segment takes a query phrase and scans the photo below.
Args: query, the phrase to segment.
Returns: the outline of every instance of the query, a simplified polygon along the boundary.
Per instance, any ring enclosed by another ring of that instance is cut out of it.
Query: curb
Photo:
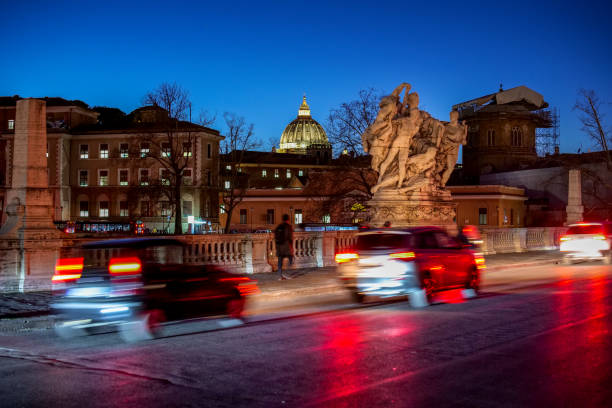
[[[544,260],[528,262],[518,263],[513,264],[509,265],[502,265],[495,267],[487,267],[486,270],[488,272],[493,272],[511,269],[518,268],[523,268],[527,267],[544,265],[549,264],[558,264],[560,261],[560,259],[550,259],[548,260]]]

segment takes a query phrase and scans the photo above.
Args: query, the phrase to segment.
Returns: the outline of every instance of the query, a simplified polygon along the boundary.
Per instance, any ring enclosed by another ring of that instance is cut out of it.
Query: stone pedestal
[[[456,220],[456,204],[451,199],[450,192],[442,191],[435,194],[420,192],[406,194],[396,190],[378,191],[368,203],[369,209],[370,224],[375,227],[382,227],[386,222],[390,222],[392,227],[433,226],[439,226],[453,234],[457,232]]]
[[[581,173],[580,169],[573,169],[568,171],[568,203],[566,207],[566,225],[568,225],[582,221],[584,208],[582,205],[581,194],[582,193],[581,186]]]

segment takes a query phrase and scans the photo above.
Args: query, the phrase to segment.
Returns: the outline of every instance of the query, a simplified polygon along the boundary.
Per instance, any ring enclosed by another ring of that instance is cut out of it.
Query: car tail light
[[[55,272],[52,278],[52,283],[64,283],[74,281],[80,278],[83,270],[84,260],[83,256],[78,258],[61,258],[57,260],[55,268]]]
[[[109,263],[109,273],[112,275],[131,275],[140,274],[142,271],[142,263],[138,257],[117,257],[111,259]]]
[[[404,261],[412,260],[416,257],[414,252],[399,252],[397,253],[393,253],[388,256],[393,259],[406,260]]]
[[[358,254],[354,253],[340,253],[335,255],[335,261],[338,263],[343,263],[355,260],[359,258]]]
[[[483,257],[477,256],[475,259],[476,268],[479,269],[486,269],[485,260]]]
[[[235,283],[238,290],[242,296],[252,295],[259,293],[259,289],[255,280],[253,280],[247,277],[232,277],[228,278],[222,278],[218,280],[221,282],[228,282]]]

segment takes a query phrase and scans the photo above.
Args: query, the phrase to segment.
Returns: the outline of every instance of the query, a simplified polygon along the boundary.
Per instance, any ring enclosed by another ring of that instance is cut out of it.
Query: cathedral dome
[[[326,133],[321,125],[311,117],[310,109],[306,101],[305,95],[303,101],[299,109],[297,118],[287,125],[281,136],[279,152],[296,153],[305,153],[310,147],[328,148],[330,145]]]

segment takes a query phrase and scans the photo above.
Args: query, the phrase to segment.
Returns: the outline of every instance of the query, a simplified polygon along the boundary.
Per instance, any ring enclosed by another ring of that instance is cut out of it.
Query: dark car
[[[85,334],[102,326],[117,326],[120,334],[125,341],[132,341],[153,338],[159,325],[165,322],[191,318],[220,315],[241,318],[245,305],[246,296],[257,291],[257,283],[246,276],[226,272],[212,265],[183,265],[184,244],[175,239],[159,238],[134,238],[102,241],[85,244],[57,261],[53,282],[54,300],[51,305],[54,312],[58,314],[55,330],[62,338]]]
[[[356,301],[362,302],[366,296],[374,296],[379,298],[403,296],[408,296],[412,304],[416,306],[426,305],[432,301],[436,292],[449,289],[469,289],[473,295],[477,293],[479,288],[481,270],[485,268],[484,258],[454,238],[450,237],[443,229],[435,227],[415,227],[403,229],[374,229],[358,233],[355,245],[349,250],[336,254],[339,274],[345,285],[352,293]]]

